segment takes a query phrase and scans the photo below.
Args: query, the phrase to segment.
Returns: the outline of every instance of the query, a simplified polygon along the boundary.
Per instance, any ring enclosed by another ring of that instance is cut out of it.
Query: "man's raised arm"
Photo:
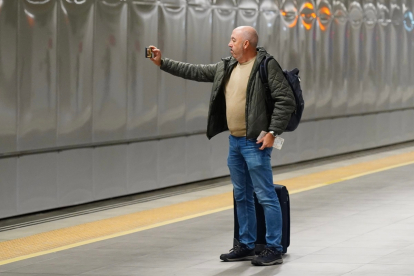
[[[154,55],[151,59],[152,62],[161,68],[160,69],[173,75],[187,79],[196,81],[201,82],[213,82],[216,72],[218,64],[210,64],[206,65],[202,64],[191,64],[172,60],[167,58],[163,58],[160,50],[154,46],[150,46],[151,49]]]

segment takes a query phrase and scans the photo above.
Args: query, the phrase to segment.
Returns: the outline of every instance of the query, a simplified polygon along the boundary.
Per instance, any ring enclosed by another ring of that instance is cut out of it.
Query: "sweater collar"
[[[257,70],[257,67],[258,69],[260,63],[265,57],[267,53],[267,51],[262,47],[257,47],[257,53],[255,63],[253,66],[252,70]],[[231,68],[237,64],[238,62],[234,57],[230,56],[221,59],[223,60],[221,61],[228,62],[228,66]]]

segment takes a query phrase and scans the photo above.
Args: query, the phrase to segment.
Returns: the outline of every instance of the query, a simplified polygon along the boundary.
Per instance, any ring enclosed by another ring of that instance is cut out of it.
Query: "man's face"
[[[230,41],[228,45],[230,47],[232,56],[237,60],[238,60],[243,57],[244,51],[243,47],[244,41],[243,36],[242,36],[240,31],[238,30],[233,30]]]

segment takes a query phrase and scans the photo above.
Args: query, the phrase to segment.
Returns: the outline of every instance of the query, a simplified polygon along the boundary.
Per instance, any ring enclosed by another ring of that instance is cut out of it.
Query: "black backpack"
[[[296,68],[290,71],[284,70],[280,67],[279,63],[275,60],[273,56],[267,55],[266,58],[261,61],[259,69],[260,78],[265,87],[266,91],[270,94],[270,90],[268,82],[268,77],[267,66],[270,60],[274,59],[278,65],[282,70],[286,79],[290,85],[294,95],[296,102],[296,110],[292,114],[289,122],[285,130],[286,132],[290,132],[295,130],[298,126],[301,119],[304,108],[304,100],[302,94],[302,90],[300,84],[299,69]]]

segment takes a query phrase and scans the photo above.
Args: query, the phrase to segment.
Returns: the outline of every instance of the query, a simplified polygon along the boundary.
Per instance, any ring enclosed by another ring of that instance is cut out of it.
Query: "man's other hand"
[[[272,147],[274,143],[275,138],[271,133],[267,133],[264,137],[257,141],[257,144],[263,143],[261,147],[258,149],[263,150],[266,148],[271,147]]]
[[[154,57],[150,58],[152,62],[158,66],[161,66],[161,51],[156,47],[151,45],[151,46],[148,47],[151,48],[153,55],[153,56]]]

